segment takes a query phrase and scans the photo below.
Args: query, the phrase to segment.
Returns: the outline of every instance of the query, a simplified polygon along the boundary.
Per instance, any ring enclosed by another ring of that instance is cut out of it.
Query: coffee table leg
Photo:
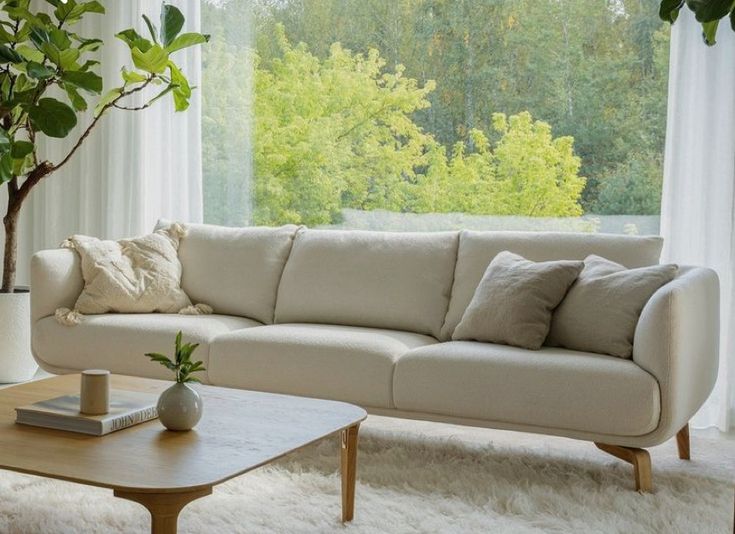
[[[354,515],[354,508],[356,473],[357,447],[359,423],[342,431],[341,442],[342,510],[342,521],[347,522],[352,520]]]
[[[137,502],[147,508],[151,515],[151,534],[177,534],[177,521],[180,511],[188,504],[194,500],[212,494],[212,487],[198,490],[176,493],[157,493],[129,492],[122,490],[114,490],[114,496]]]

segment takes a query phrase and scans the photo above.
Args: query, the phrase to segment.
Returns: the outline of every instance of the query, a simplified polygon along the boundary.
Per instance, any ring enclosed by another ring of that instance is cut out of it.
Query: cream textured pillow
[[[83,279],[85,284],[73,310],[62,308],[56,311],[56,319],[63,324],[69,325],[78,324],[81,314],[99,314],[111,312],[128,313],[148,313],[152,312],[196,314],[201,313],[211,313],[212,309],[205,305],[192,306],[191,302],[180,286],[182,268],[177,255],[179,240],[186,232],[180,224],[174,224],[169,227],[141,237],[117,241],[103,240],[87,236],[75,235],[66,240],[61,246],[75,249],[80,256]]]
[[[452,340],[475,340],[512,345],[533,350],[539,350],[548,334],[553,310],[562,300],[568,289],[585,265],[580,261],[559,261],[533,262],[511,252],[505,251],[497,254],[487,268],[470,302],[452,336]]]
[[[645,304],[656,291],[675,277],[678,269],[676,265],[660,265],[631,269],[601,257],[590,254],[585,260],[585,266],[576,283],[571,287],[564,300],[554,312],[550,332],[545,344],[576,350],[606,354],[626,358],[632,357],[633,340],[638,320]]]

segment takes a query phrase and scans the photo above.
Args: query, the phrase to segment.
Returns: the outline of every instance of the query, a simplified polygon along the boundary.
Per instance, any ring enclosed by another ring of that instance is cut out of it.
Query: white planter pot
[[[26,292],[19,292],[12,294],[0,293],[0,349],[0,383],[12,383],[25,381],[33,377],[38,367],[31,353],[30,332],[30,294]]]

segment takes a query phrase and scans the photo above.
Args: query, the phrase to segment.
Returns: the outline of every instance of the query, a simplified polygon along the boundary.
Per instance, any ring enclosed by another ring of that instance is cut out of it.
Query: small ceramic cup
[[[102,415],[109,412],[110,398],[110,372],[107,370],[94,369],[83,371],[81,377],[80,408],[80,412],[89,415]]]

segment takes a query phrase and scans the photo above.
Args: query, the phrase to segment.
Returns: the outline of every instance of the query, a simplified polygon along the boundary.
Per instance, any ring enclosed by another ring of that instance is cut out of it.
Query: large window
[[[257,0],[253,2],[206,0],[203,6],[203,29],[214,36],[204,51],[204,152],[205,220],[225,224],[276,224],[288,223],[347,228],[434,230],[462,227],[484,229],[546,229],[657,234],[662,180],[662,154],[665,129],[669,28],[657,18],[658,0]]]

